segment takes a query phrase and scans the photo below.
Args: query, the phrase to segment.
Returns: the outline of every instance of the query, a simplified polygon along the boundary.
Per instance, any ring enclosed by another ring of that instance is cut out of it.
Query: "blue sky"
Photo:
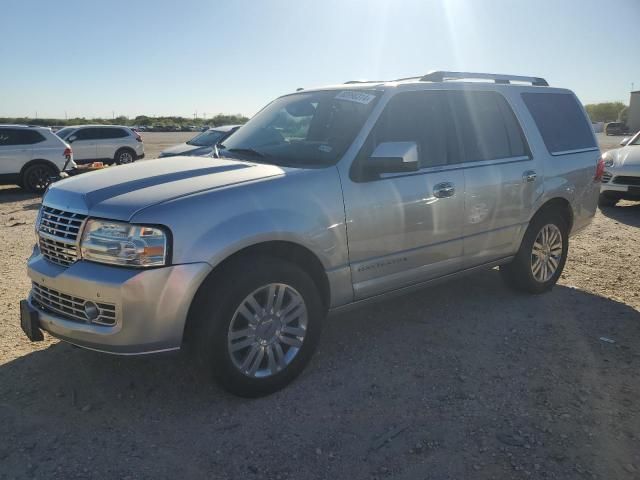
[[[0,116],[60,117],[69,116],[153,115],[172,114],[190,116],[194,114],[241,113],[251,115],[276,96],[304,87],[338,83],[351,79],[382,79],[409,76],[440,69],[522,74],[546,77],[552,85],[572,88],[584,103],[619,100],[628,103],[632,81],[640,90],[640,0],[367,0],[227,0],[223,1],[203,0],[3,0],[0,21]]]

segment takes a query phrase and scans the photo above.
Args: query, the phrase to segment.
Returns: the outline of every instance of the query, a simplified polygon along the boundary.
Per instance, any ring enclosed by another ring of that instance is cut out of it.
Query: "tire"
[[[136,161],[136,155],[134,151],[128,148],[122,148],[117,151],[114,157],[114,163],[117,165],[122,165],[132,163]]]
[[[617,203],[619,199],[612,197],[607,196],[603,194],[600,194],[599,197],[598,202],[598,206],[601,207],[614,207]]]
[[[316,285],[309,275],[296,265],[287,261],[264,256],[250,256],[231,262],[217,275],[206,280],[197,294],[191,311],[190,330],[187,337],[201,366],[226,390],[241,397],[257,397],[267,395],[284,387],[299,375],[311,358],[317,346],[326,312]],[[268,297],[274,299],[272,304],[275,308],[265,314],[253,305],[268,306]],[[302,300],[301,306],[293,307],[296,300]],[[278,297],[281,291],[282,299],[278,309]],[[248,300],[252,295],[255,302]]]
[[[57,172],[55,168],[44,163],[36,163],[26,168],[21,177],[20,186],[30,192],[39,194],[44,192],[51,182],[51,177],[57,176]]]
[[[519,291],[535,294],[540,294],[552,289],[557,282],[562,272],[566,262],[568,249],[568,232],[569,228],[565,219],[559,213],[552,210],[547,210],[541,212],[534,217],[525,233],[522,243],[513,261],[509,264],[500,266],[500,272],[506,284]],[[534,244],[536,248],[538,253],[534,253]],[[556,239],[562,243],[559,247]]]

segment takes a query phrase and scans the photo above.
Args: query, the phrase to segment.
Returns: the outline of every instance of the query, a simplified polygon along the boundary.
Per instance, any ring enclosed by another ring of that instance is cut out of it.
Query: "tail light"
[[[71,159],[72,153],[72,149],[68,147],[64,149],[63,156],[67,158],[68,160]]]
[[[604,160],[601,156],[597,163],[596,169],[594,177],[594,181],[598,182],[602,181],[602,178],[605,171],[605,164]]]
[[[136,141],[141,142],[142,142],[142,139],[138,132],[134,131],[133,133],[134,133]]]

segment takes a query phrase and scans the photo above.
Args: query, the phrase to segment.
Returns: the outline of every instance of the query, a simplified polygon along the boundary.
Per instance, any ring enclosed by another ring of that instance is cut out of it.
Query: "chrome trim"
[[[553,156],[557,156],[569,154],[580,153],[594,151],[600,151],[599,147],[597,146],[593,146],[595,147],[591,147],[579,149],[570,150],[555,152],[551,152],[549,153]]]
[[[33,303],[45,311],[57,314],[66,319],[83,323],[89,323],[108,326],[114,326],[117,322],[116,305],[108,303],[96,302],[60,292],[56,290],[46,287],[35,282],[32,282],[31,298]],[[94,319],[89,319],[84,307],[89,303],[94,303],[98,308],[98,316]]]
[[[49,261],[55,264],[63,266],[69,266],[79,260],[80,256],[80,250],[79,246],[82,233],[89,215],[60,209],[43,204],[38,215],[37,234],[39,239],[38,243],[42,254]]]

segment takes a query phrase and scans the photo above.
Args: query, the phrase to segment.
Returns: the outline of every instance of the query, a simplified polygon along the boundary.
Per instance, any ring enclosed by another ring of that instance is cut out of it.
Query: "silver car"
[[[27,266],[33,289],[21,305],[21,327],[32,340],[42,339],[44,332],[87,349],[125,355],[169,351],[186,346],[226,389],[243,396],[262,396],[283,387],[299,374],[315,350],[326,314],[497,265],[510,287],[537,295],[554,287],[566,262],[569,236],[588,225],[596,210],[603,164],[587,115],[572,91],[551,87],[541,78],[449,72],[434,72],[415,78],[381,82],[356,82],[293,93],[276,99],[227,140],[217,157],[175,157],[154,163],[152,176],[148,164],[136,164],[59,181],[46,192],[36,225],[38,240]]]
[[[198,156],[209,155],[213,152],[215,145],[222,143],[228,137],[238,129],[241,125],[224,125],[207,129],[186,142],[168,148],[164,150],[159,154],[159,158],[175,156]]]

